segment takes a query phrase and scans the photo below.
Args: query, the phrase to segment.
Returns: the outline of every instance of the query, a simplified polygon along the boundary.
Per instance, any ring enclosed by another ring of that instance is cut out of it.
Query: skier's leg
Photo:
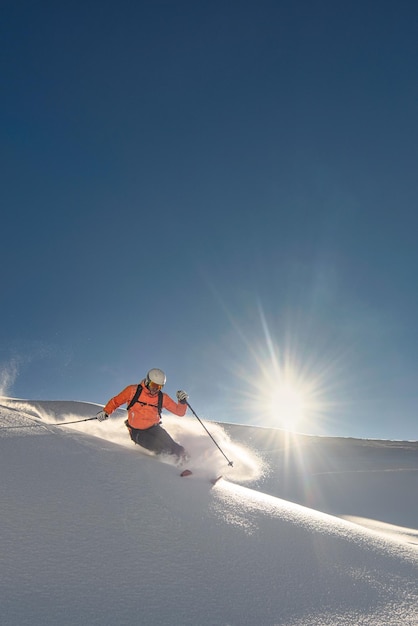
[[[171,454],[181,458],[185,455],[185,451],[184,447],[175,442],[167,432],[161,426],[157,425],[145,430],[139,430],[135,429],[135,439],[138,444],[158,454]]]

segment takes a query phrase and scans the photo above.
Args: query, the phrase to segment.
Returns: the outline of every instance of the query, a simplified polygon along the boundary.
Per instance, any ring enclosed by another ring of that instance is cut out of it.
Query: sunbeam
[[[331,409],[335,410],[338,404],[332,396],[338,376],[338,369],[337,359],[310,353],[306,350],[304,355],[294,329],[287,329],[279,343],[275,340],[266,320],[261,304],[259,304],[259,313],[262,330],[262,340],[250,340],[245,336],[245,344],[249,350],[251,362],[244,373],[241,368],[234,373],[246,383],[238,395],[238,402],[241,410],[254,415],[254,420],[257,424],[284,429],[289,432],[307,432],[313,434],[324,434],[326,430],[326,423],[331,417]]]

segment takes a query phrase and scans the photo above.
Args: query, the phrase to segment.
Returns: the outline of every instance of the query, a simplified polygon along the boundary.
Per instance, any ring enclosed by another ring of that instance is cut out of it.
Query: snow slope
[[[225,461],[196,420],[165,417],[164,424],[193,454],[194,477],[180,479],[178,468],[143,452],[127,438],[123,411],[103,424],[91,421],[69,427],[62,422],[94,416],[98,405],[72,402],[35,402],[1,398],[0,403],[1,536],[0,567],[1,623],[6,626],[99,624],[104,625],[276,625],[418,625],[418,543],[417,516],[418,444],[413,442],[372,442],[287,435],[280,431],[232,425],[206,424],[235,465],[228,469]],[[207,477],[224,470],[225,478],[212,488]]]

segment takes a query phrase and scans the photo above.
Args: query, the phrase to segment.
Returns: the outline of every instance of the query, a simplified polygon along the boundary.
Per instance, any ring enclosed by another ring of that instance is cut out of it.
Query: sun
[[[272,420],[280,425],[287,430],[293,430],[307,418],[308,404],[305,394],[300,388],[290,382],[284,382],[271,390],[269,402],[270,404],[268,411]]]
[[[303,350],[297,341],[292,340],[292,333],[283,336],[280,346],[273,338],[262,311],[260,313],[264,334],[264,342],[258,338],[246,342],[250,350],[250,361],[235,370],[241,382],[237,395],[237,408],[250,414],[254,423],[267,427],[279,428],[294,433],[323,433],[329,421],[330,412],[336,407],[332,392],[332,384],[334,379],[335,363],[318,357],[316,353]]]
[[[247,398],[247,405],[255,409],[263,424],[295,432],[317,431],[323,419],[327,403],[324,394],[324,386],[321,377],[312,372],[311,368],[307,368],[297,363],[295,358],[285,357],[282,362],[277,355],[273,361],[263,363],[259,371],[259,375],[253,378],[253,384],[251,392]]]
[[[291,432],[302,432],[309,433],[321,431],[324,423],[329,405],[323,373],[320,368],[316,368],[308,361],[302,361],[292,353],[281,354],[277,348],[272,359],[264,355],[254,360],[251,372],[242,378],[246,381],[246,390],[239,393],[239,407],[252,414],[255,422],[264,426],[279,428]]]

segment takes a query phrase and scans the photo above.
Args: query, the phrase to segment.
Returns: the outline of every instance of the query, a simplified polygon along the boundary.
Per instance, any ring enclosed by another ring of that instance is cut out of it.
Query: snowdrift
[[[92,421],[68,427],[63,422],[95,415],[98,405],[72,402],[34,402],[3,398],[0,402],[0,443],[2,542],[0,575],[2,624],[7,626],[96,624],[193,625],[346,625],[361,624],[398,625],[418,624],[418,533],[416,527],[416,492],[418,476],[418,444],[411,442],[375,442],[294,436],[275,430],[206,423],[235,463],[230,469],[196,420],[164,418],[165,427],[193,452],[195,475],[180,479],[178,468],[141,451],[126,436],[123,411],[103,424]],[[207,477],[222,469],[225,478],[212,488]],[[395,502],[400,510],[391,511]]]

